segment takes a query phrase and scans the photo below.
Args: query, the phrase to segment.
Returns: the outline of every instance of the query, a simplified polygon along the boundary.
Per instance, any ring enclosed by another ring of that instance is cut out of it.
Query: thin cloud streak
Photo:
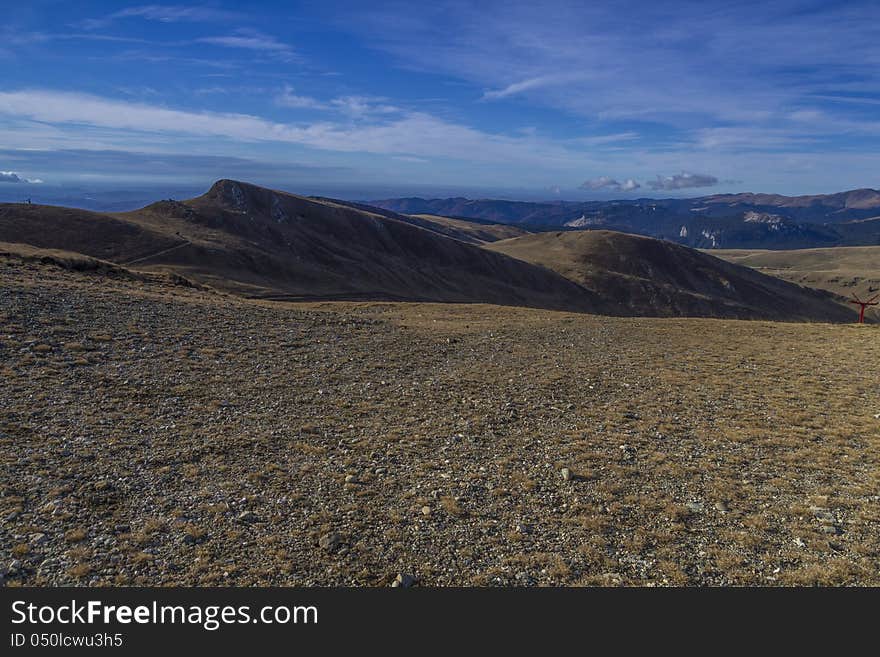
[[[833,134],[846,112],[845,102],[822,97],[855,85],[876,96],[880,91],[880,35],[872,2],[853,2],[804,11],[802,3],[783,0],[759,6],[709,2],[697,13],[684,3],[649,4],[626,1],[614,4],[493,2],[474,4],[439,2],[430,10],[414,12],[399,2],[346,16],[346,26],[370,35],[368,43],[397,57],[403,66],[461,77],[485,89],[480,99],[497,102],[518,99],[603,123],[648,122],[692,140],[696,132],[724,128],[772,130],[796,136],[803,128],[790,129],[788,115],[817,103],[827,103],[825,120],[811,127],[812,134]],[[852,135],[860,128],[874,134],[871,123],[851,121]],[[510,71],[519,71],[520,80],[510,80]],[[747,50],[742,47],[743,33],[749,35]]]
[[[486,91],[481,98],[484,100],[494,100],[506,98],[531,90],[551,85],[559,82],[558,78],[551,76],[546,76],[542,77],[537,77],[510,84],[502,89]]]
[[[302,124],[289,124],[270,121],[253,115],[179,110],[145,104],[108,99],[91,95],[39,90],[27,90],[12,92],[0,92],[0,114],[60,126],[76,124],[137,134],[154,133],[163,135],[184,134],[202,137],[219,137],[246,142],[293,143],[328,151],[455,158],[481,162],[504,162],[514,158],[550,166],[570,166],[588,159],[583,153],[566,145],[529,136],[514,137],[487,133],[462,125],[446,121],[422,112],[401,113],[384,122],[360,123],[322,121]],[[351,99],[330,100],[343,110],[350,109]],[[378,117],[390,111],[389,107],[378,106]]]
[[[267,53],[287,61],[295,60],[296,56],[293,48],[287,44],[279,41],[274,37],[255,30],[247,29],[240,29],[231,35],[196,38],[197,43],[240,49],[256,51]]]
[[[86,19],[79,23],[85,29],[100,29],[122,19],[137,18],[164,23],[193,22],[218,22],[239,20],[244,16],[240,13],[205,7],[192,6],[152,5],[143,5],[124,9],[100,18]]]

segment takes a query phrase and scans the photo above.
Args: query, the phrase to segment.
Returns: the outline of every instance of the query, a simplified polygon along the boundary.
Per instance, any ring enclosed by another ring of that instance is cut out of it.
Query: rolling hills
[[[800,321],[850,321],[852,311],[827,294],[794,285],[671,243],[606,231],[527,234],[520,228],[430,215],[408,216],[329,199],[304,197],[230,180],[220,180],[204,195],[185,201],[163,200],[129,213],[101,213],[39,205],[0,205],[0,241],[78,253],[134,270],[171,273],[192,282],[244,296],[277,300],[367,300],[489,303],[611,315],[693,316]]]
[[[851,318],[853,313],[841,306],[829,306],[830,294],[806,288],[729,263],[701,252],[664,241],[608,231],[570,231],[566,232],[545,232],[493,243],[487,248],[551,268],[588,289],[614,299],[630,314],[665,316],[694,316],[786,319],[823,316],[840,322]]]
[[[248,296],[295,299],[369,299],[458,302],[478,302],[596,312],[612,310],[601,299],[555,273],[403,221],[324,200],[311,199],[222,179],[203,196],[183,202],[164,200],[133,212],[105,214],[65,208],[21,204],[0,206],[0,241],[25,243],[40,248],[63,249],[138,268],[172,270],[201,283]]]

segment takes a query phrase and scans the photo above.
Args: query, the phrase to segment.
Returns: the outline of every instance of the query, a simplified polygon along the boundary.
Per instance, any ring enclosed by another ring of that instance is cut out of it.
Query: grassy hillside
[[[186,201],[160,201],[135,212],[104,214],[72,209],[14,204],[0,206],[0,241],[25,243],[41,248],[62,248],[134,268],[173,271],[196,281],[241,294],[274,298],[398,299],[457,302],[482,302],[584,311],[604,311],[598,298],[555,273],[395,219],[324,200],[316,200],[231,181],[219,181],[206,195]]]
[[[161,272],[245,296],[279,300],[394,300],[487,303],[616,315],[698,316],[801,321],[850,321],[855,314],[825,293],[810,291],[668,242],[604,231],[527,234],[519,228],[433,216],[405,216],[352,203],[304,197],[224,179],[200,197],[184,201],[164,200],[130,213],[100,213],[57,207],[15,204],[0,205],[0,241],[20,243],[43,249],[63,249],[134,270]]]
[[[852,311],[833,301],[829,294],[803,288],[726,262],[692,249],[660,240],[608,231],[571,231],[550,233],[540,233],[494,243],[486,247],[523,260],[548,267],[613,302],[621,305],[633,314],[661,316],[707,316],[746,318],[809,319],[823,321],[849,321],[855,316]]]
[[[751,267],[758,271],[796,283],[830,291],[846,297],[854,293],[864,299],[880,292],[880,247],[836,247],[829,248],[780,251],[748,250],[715,250],[710,253],[730,262]],[[876,317],[878,312],[872,311],[872,315]]]

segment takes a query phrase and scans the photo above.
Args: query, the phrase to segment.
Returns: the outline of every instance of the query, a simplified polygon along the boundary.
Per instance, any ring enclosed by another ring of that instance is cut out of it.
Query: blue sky
[[[232,177],[306,193],[338,192],[340,196],[431,194],[493,195],[528,198],[592,198],[689,195],[742,190],[787,193],[820,193],[880,185],[880,33],[876,2],[442,2],[216,2],[181,4],[30,0],[6,6],[0,41],[0,187],[38,194],[40,186],[205,187],[218,177]]]

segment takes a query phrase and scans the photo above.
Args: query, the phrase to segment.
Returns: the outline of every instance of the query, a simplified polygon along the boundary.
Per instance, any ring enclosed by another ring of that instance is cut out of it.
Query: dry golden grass
[[[8,372],[0,391],[1,512],[6,519],[0,562],[22,561],[6,584],[254,585],[327,584],[386,585],[400,572],[412,573],[424,585],[880,585],[880,390],[880,331],[879,327],[705,320],[610,318],[479,305],[363,303],[271,304],[134,281],[104,280],[39,264],[0,260],[0,352]],[[39,343],[52,348],[37,358],[29,347]],[[84,353],[88,365],[71,366]],[[30,542],[39,531],[48,541]],[[575,475],[563,481],[561,467]]]
[[[848,298],[854,293],[866,299],[880,292],[880,246],[861,246],[786,250],[713,250],[708,253],[737,264],[748,266],[765,273],[799,284],[830,291]],[[875,321],[880,320],[880,310],[870,308],[867,316]]]
[[[705,317],[794,321],[846,322],[856,319],[852,310],[834,302],[829,296],[788,283],[777,277],[758,274],[747,267],[734,267],[718,258],[714,251],[702,252],[663,240],[605,230],[586,230],[537,233],[487,244],[485,248],[551,269],[614,303],[616,308],[610,314],[664,317]]]

